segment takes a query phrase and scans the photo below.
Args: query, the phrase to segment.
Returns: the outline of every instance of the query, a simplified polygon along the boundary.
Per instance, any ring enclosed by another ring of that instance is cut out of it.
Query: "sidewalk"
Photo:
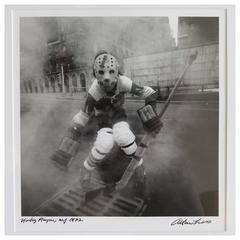
[[[204,93],[187,94],[179,93],[181,94],[176,94],[176,95],[171,102],[174,104],[207,104],[218,104],[219,102],[219,97],[218,93],[214,93],[202,92]],[[68,93],[27,93],[21,94],[21,98],[37,99],[52,100],[79,100],[84,101],[86,98],[87,94],[86,92],[83,92],[79,93],[72,93],[74,94]],[[134,96],[127,94],[125,98],[127,101],[134,102],[144,102],[144,99]],[[164,103],[166,101],[159,100],[156,102],[160,103]]]

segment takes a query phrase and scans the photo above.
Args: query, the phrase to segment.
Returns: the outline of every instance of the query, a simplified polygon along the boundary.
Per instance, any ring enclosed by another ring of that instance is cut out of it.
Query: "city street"
[[[218,185],[218,103],[202,102],[183,102],[171,103],[163,118],[163,127],[159,135],[152,142],[144,157],[144,164],[146,172],[147,188],[147,208],[144,215],[149,216],[192,216],[208,214],[218,215],[217,209],[214,213],[204,211],[201,202],[203,193],[217,193]],[[21,174],[22,216],[31,215],[33,210],[79,176],[79,169],[92,146],[97,129],[94,119],[84,133],[79,153],[67,172],[57,168],[50,159],[51,154],[56,150],[61,139],[65,134],[73,116],[83,107],[84,97],[79,99],[68,97],[43,96],[36,94],[24,94],[21,98]],[[143,101],[127,100],[125,104],[128,115],[130,125],[138,140],[143,136],[144,132],[136,112],[144,103]],[[217,198],[210,197],[214,205],[211,209],[217,208]],[[158,112],[163,105],[158,102]]]

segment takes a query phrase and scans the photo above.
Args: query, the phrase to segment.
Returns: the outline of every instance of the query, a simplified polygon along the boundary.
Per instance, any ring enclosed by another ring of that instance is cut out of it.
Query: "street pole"
[[[65,93],[65,86],[64,77],[63,64],[61,64],[61,71],[62,85],[62,93]]]

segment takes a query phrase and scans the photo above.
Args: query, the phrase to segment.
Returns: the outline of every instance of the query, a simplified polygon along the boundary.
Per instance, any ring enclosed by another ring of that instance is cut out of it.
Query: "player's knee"
[[[110,128],[103,128],[99,130],[98,133],[96,140],[92,149],[87,159],[85,160],[84,165],[87,169],[91,170],[95,168],[99,164],[102,162],[105,157],[111,150],[114,144],[113,133],[112,129]]]
[[[95,147],[99,149],[98,150],[104,153],[106,153],[110,152],[112,148],[114,143],[113,134],[113,130],[110,128],[103,128],[99,130],[98,133],[96,140],[94,144]]]
[[[103,159],[111,150],[114,144],[113,133],[112,129],[110,128],[103,128],[99,130],[98,133],[97,137],[91,152],[96,159]]]
[[[132,154],[136,151],[137,147],[136,143],[135,142],[135,136],[130,129],[128,123],[124,121],[114,124],[113,129],[113,136],[115,141],[127,155],[131,155]]]

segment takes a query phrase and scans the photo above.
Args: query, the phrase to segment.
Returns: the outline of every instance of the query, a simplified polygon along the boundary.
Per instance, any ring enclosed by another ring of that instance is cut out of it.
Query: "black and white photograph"
[[[192,225],[210,228],[212,222],[222,216],[225,199],[224,187],[225,177],[222,168],[226,163],[226,159],[220,160],[221,147],[220,126],[224,126],[224,122],[221,118],[221,98],[225,79],[221,82],[221,52],[221,18],[215,14],[191,14],[139,15],[118,15],[116,9],[116,15],[97,16],[49,16],[19,16],[19,106],[20,128],[19,195],[18,204],[21,222],[26,227],[34,221],[49,223],[57,221],[73,221],[84,224],[85,219],[103,218],[110,222],[117,217],[130,221],[134,219],[169,219],[168,224],[173,230]]]
[[[21,170],[22,216],[59,216],[218,216],[218,113],[219,101],[218,50],[219,22],[217,17],[100,17],[50,18],[20,18],[21,109]]]

